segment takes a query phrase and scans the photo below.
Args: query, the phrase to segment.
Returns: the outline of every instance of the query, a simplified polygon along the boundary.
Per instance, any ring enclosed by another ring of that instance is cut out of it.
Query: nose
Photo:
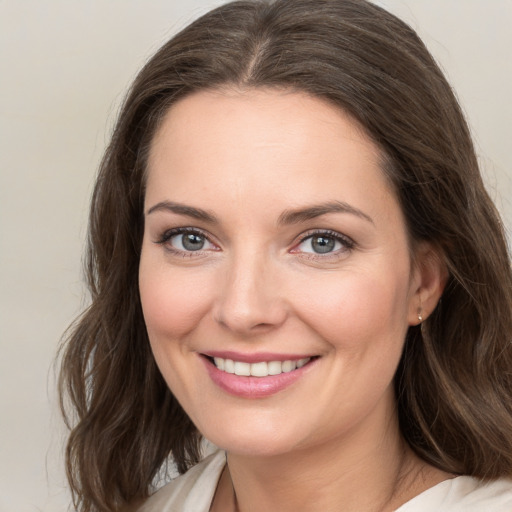
[[[246,254],[229,263],[225,269],[218,291],[217,299],[214,308],[214,318],[222,327],[242,336],[250,336],[272,330],[283,324],[287,316],[287,306],[280,284],[278,269],[262,256],[248,255]]]

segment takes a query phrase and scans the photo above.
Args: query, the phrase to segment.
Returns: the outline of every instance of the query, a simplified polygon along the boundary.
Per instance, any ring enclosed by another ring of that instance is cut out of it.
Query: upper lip
[[[314,354],[289,354],[265,352],[243,353],[232,351],[220,351],[212,350],[214,351],[201,352],[202,355],[213,358],[218,357],[224,359],[228,359],[240,362],[252,363],[274,361],[298,360],[311,357],[314,357]]]

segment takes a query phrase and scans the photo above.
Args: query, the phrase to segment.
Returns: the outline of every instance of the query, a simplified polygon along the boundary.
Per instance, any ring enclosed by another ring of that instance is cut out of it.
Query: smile
[[[219,357],[214,357],[213,362],[218,369],[229,374],[233,374],[241,376],[265,377],[279,375],[282,373],[287,373],[303,367],[311,360],[311,356],[297,360],[273,361],[265,361],[252,363],[237,361],[230,359],[226,359]]]
[[[294,357],[290,354],[286,356],[282,354],[241,354],[233,352],[201,354],[201,359],[207,372],[214,384],[230,395],[248,399],[259,399],[269,397],[300,381],[318,365],[319,356]]]

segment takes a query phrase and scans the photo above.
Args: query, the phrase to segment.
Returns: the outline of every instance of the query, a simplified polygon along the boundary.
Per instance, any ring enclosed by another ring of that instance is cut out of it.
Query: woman
[[[92,304],[71,332],[63,358],[61,385],[79,416],[68,441],[68,471],[77,510],[212,511],[363,510],[367,511],[504,510],[512,509],[512,281],[509,257],[500,220],[483,186],[468,129],[449,85],[416,34],[402,22],[375,5],[361,0],[279,0],[228,3],[197,20],[166,44],[144,67],[129,93],[101,167],[92,202],[87,267]],[[153,482],[170,455],[181,476],[150,497]],[[201,462],[200,443],[203,436],[221,448]]]

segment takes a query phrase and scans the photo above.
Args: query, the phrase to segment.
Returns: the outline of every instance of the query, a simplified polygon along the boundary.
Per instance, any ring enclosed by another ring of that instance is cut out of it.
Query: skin
[[[202,434],[227,452],[229,469],[223,473],[212,510],[233,510],[235,488],[238,510],[286,511],[291,510],[391,510],[447,476],[416,459],[400,439],[392,384],[408,327],[426,318],[436,305],[445,283],[445,269],[431,247],[421,243],[412,250],[401,210],[391,185],[380,167],[381,152],[352,118],[325,102],[301,93],[270,90],[222,90],[197,92],[171,107],[154,139],[150,153],[145,201],[145,228],[139,275],[141,301],[154,357],[167,383]],[[212,350],[230,350],[243,353],[266,352],[319,356],[314,365],[289,387],[267,398],[249,399],[228,394],[211,381],[200,354]],[[321,204],[343,202],[345,210],[282,223],[285,213]],[[170,229],[194,228],[205,242],[201,251],[186,251],[179,232],[163,240]],[[167,201],[207,211],[216,221],[158,207]],[[319,231],[336,243],[332,252],[317,254],[309,236]]]

